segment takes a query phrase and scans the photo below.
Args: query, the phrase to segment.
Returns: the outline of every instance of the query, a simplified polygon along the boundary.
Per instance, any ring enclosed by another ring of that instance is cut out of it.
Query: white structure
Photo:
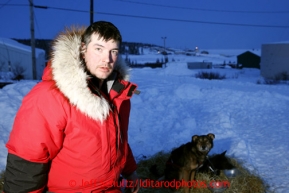
[[[288,79],[289,77],[289,42],[280,42],[276,43],[262,44],[261,57],[261,62],[260,64],[261,74],[264,78],[273,79],[282,79],[286,75]]]
[[[32,60],[31,47],[23,44],[18,43],[18,42],[11,39],[4,38],[0,38],[0,72],[12,72],[24,70],[23,75],[24,75],[24,79],[33,79],[33,69]],[[40,80],[45,66],[45,51],[41,49],[36,48],[35,50],[36,64],[36,78]]]

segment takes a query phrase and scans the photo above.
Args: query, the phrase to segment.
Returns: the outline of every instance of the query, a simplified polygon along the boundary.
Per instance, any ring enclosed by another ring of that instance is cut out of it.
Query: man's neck
[[[90,82],[89,86],[92,90],[93,92],[96,91],[98,95],[99,94],[101,93],[99,92],[100,90],[103,94],[108,95],[108,92],[106,80],[101,80],[95,77],[92,78],[88,81]]]
[[[95,86],[96,87],[99,89],[101,89],[105,81],[103,79],[99,79],[94,76],[92,78],[93,83]]]
[[[99,82],[98,87],[100,90],[104,82],[104,80],[102,80],[98,79]]]

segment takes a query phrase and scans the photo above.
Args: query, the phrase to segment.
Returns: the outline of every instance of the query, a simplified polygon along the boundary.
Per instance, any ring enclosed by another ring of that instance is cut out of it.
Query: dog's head
[[[209,159],[211,163],[215,168],[215,169],[222,170],[229,169],[233,169],[234,167],[230,161],[229,158],[227,158],[225,154],[226,154],[226,151],[222,152],[224,153],[214,155],[209,157]]]
[[[196,135],[192,136],[192,143],[196,145],[198,151],[204,153],[208,153],[213,147],[213,141],[215,137],[215,135],[211,133],[210,133],[206,135],[198,135],[200,136]]]

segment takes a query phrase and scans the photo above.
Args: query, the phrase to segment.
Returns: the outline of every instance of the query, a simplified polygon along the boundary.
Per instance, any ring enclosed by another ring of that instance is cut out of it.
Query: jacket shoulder
[[[63,102],[67,101],[66,97],[60,92],[56,85],[54,81],[42,81],[38,83],[31,89],[31,90],[24,98],[24,99],[29,98],[42,101],[43,100],[53,99],[57,99]]]
[[[26,160],[39,163],[47,163],[49,159],[55,156],[62,144],[63,134],[63,130],[67,122],[67,118],[69,114],[70,107],[63,95],[53,87],[53,82],[49,81],[44,81],[35,85],[28,94],[24,97],[21,105],[15,117],[13,127],[8,141],[6,145],[8,152],[18,156]]]

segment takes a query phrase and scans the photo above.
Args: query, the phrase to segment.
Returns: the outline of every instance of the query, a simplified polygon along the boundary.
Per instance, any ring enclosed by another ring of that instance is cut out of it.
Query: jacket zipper
[[[118,144],[120,143],[122,144],[123,143],[122,139],[122,135],[120,127],[119,116],[119,115],[115,106],[112,102],[111,105],[110,105],[113,112],[114,126],[115,124],[116,130],[116,150],[118,150],[120,145]]]

